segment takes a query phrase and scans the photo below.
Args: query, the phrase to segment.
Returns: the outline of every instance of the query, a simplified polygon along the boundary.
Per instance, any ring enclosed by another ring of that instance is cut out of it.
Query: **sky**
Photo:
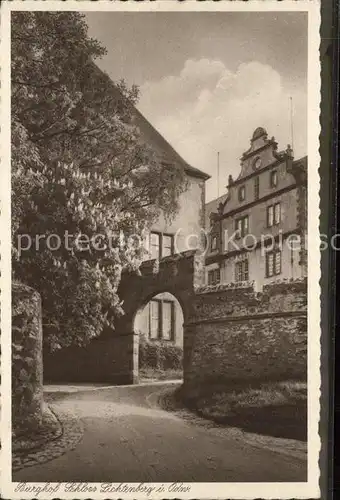
[[[199,12],[137,12],[93,12],[85,14],[90,36],[100,41],[107,48],[107,55],[96,63],[115,80],[124,79],[129,85],[136,84],[140,87],[140,99],[137,107],[187,162],[212,176],[207,182],[206,201],[224,194],[229,174],[236,178],[240,171],[240,156],[248,149],[253,131],[260,125],[267,130],[269,138],[274,136],[278,143],[278,149],[282,150],[293,142],[295,159],[307,154],[307,14],[302,12],[232,12],[203,13]],[[217,161],[218,151],[220,159],[220,175],[217,179]]]

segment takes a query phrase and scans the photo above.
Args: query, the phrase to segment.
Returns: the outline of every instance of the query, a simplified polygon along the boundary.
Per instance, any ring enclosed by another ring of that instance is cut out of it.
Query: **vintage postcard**
[[[92,2],[13,1],[1,5],[1,205],[2,455],[1,495],[10,499],[192,499],[319,498],[320,410],[320,256],[327,243],[319,235],[320,4],[317,0],[274,2],[183,1],[169,0]]]

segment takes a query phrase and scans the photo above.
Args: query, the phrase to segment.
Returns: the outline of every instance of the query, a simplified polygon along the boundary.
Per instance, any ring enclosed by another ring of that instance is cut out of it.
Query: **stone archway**
[[[184,330],[184,316],[182,307],[176,296],[168,292],[162,292],[151,297],[151,299],[138,310],[135,316],[134,323],[134,331],[137,335],[138,349],[138,373],[140,381],[166,380],[169,379],[183,379],[183,352]]]
[[[166,291],[153,295],[137,312],[134,321],[134,331],[147,339],[155,341],[159,340],[168,341],[172,344],[179,346],[183,346],[183,330],[184,316],[182,307],[176,296]]]
[[[195,285],[202,283],[203,275],[203,269],[202,257],[197,256],[195,251],[188,251],[178,255],[165,258],[160,261],[158,271],[154,271],[155,261],[148,261],[142,264],[139,274],[126,273],[122,278],[118,293],[123,302],[124,315],[117,321],[112,340],[116,345],[117,350],[121,353],[119,377],[124,383],[138,383],[139,378],[138,373],[139,364],[138,359],[139,334],[135,330],[134,325],[137,312],[155,296],[165,292],[172,294],[180,303],[183,313],[184,326],[192,312],[192,304]]]
[[[139,365],[138,360],[139,336],[134,330],[134,321],[137,311],[155,295],[164,292],[168,292],[174,295],[180,303],[183,311],[184,320],[184,345],[186,342],[187,333],[190,327],[185,326],[192,313],[195,285],[201,284],[204,277],[204,265],[203,256],[197,255],[195,251],[189,251],[162,259],[159,263],[159,269],[155,273],[155,261],[148,261],[141,264],[140,273],[124,273],[117,293],[123,302],[124,315],[116,321],[114,330],[108,330],[85,347],[81,348],[74,346],[49,356],[45,356],[44,363],[45,380],[52,381],[104,383],[115,384],[133,384],[139,381],[138,372]],[[188,349],[184,346],[184,359]]]

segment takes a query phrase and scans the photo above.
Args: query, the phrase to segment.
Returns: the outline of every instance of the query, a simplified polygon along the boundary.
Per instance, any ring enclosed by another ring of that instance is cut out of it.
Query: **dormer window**
[[[241,186],[238,191],[238,199],[240,202],[245,200],[245,186]]]
[[[275,170],[270,173],[270,187],[273,188],[277,187],[278,179],[277,175],[277,171]]]

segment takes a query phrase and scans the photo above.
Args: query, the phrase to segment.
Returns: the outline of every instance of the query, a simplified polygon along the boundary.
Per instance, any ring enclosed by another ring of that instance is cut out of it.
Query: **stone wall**
[[[118,295],[124,302],[125,315],[116,322],[116,330],[106,332],[85,348],[73,347],[44,357],[45,381],[116,383],[126,384],[138,382],[139,362],[138,358],[139,338],[135,328],[135,319],[138,312],[153,296],[166,291],[174,295],[182,307],[184,318],[184,386],[188,389],[192,385],[216,380],[235,381],[295,379],[306,379],[307,365],[307,280],[286,281],[265,285],[262,293],[255,293],[252,283],[241,286],[232,285],[202,286],[202,266],[195,252],[186,252],[180,256],[166,258],[159,263],[159,268],[155,274],[152,262],[143,263],[140,274],[123,276]]]
[[[40,295],[29,287],[15,282],[12,288],[12,416],[13,432],[17,435],[23,432],[36,429],[41,425],[42,419],[43,390],[42,385],[43,372],[42,361],[42,340],[41,307]]]
[[[306,380],[307,374],[307,280],[298,281],[280,282],[264,286],[263,293],[255,293],[252,285],[240,287],[230,286],[202,287],[198,289],[195,297],[191,315],[185,325],[184,344],[184,389],[189,390],[193,385],[223,381],[230,384],[241,382],[290,379]]]
[[[148,303],[150,299],[160,293],[167,292],[174,295],[182,307],[184,318],[188,317],[194,291],[194,285],[202,281],[203,259],[192,250],[178,255],[164,258],[159,263],[159,268],[155,270],[156,261],[148,261],[142,264],[139,274],[124,274],[118,292],[126,314],[116,321],[116,330],[109,330],[93,341],[85,348],[74,347],[66,348],[52,354],[44,354],[44,370],[45,382],[91,382],[121,384],[138,383],[139,362],[138,355],[139,345],[138,326],[135,321],[137,313]]]
[[[132,332],[129,334],[120,336],[112,334],[104,335],[99,338],[94,340],[87,347],[73,347],[65,348],[53,353],[44,353],[44,382],[96,383],[131,384],[138,382],[138,357],[138,345]]]

